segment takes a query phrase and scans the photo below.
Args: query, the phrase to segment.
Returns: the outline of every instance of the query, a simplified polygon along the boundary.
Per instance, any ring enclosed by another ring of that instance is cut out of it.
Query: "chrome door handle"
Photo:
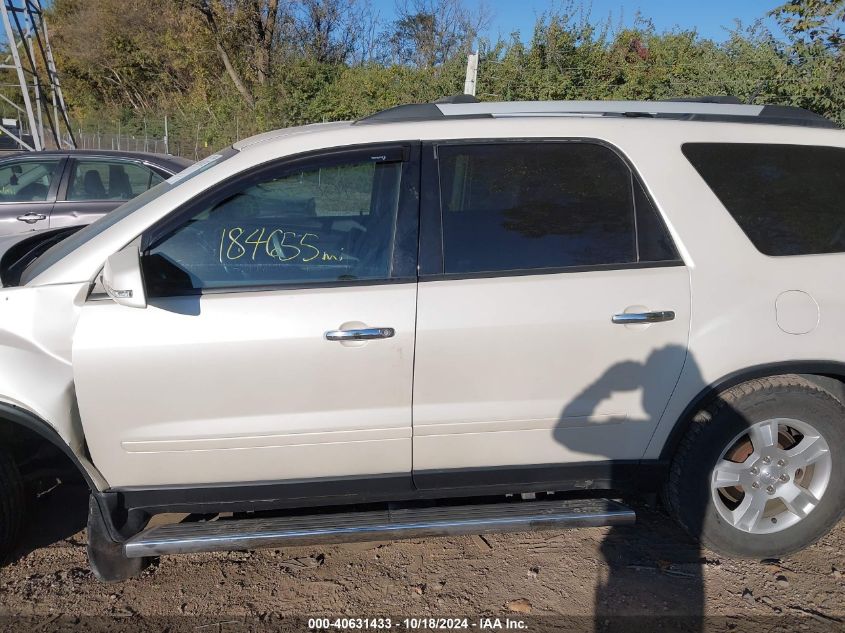
[[[17,220],[25,222],[31,224],[46,219],[46,215],[31,212],[17,217]]]
[[[325,339],[332,341],[355,341],[390,338],[396,334],[393,328],[380,327],[382,328],[368,328],[344,330],[333,330],[325,332]]]
[[[635,313],[622,313],[613,315],[612,320],[613,324],[633,324],[654,323],[674,320],[675,316],[674,311],[653,311],[655,312]]]

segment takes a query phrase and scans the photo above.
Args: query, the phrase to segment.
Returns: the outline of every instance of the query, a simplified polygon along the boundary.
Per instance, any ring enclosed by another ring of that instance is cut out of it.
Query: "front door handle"
[[[332,341],[357,341],[390,338],[395,335],[395,329],[386,327],[380,327],[376,328],[367,328],[343,330],[333,330],[325,332],[325,339]]]
[[[675,311],[652,311],[654,312],[634,313],[622,313],[613,315],[612,320],[613,324],[644,324],[670,321],[675,318]]]
[[[46,219],[46,215],[31,212],[17,217],[17,220],[25,222],[31,224]]]

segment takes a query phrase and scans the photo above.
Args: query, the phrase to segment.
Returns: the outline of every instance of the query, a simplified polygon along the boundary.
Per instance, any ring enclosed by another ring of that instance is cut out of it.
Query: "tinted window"
[[[59,159],[39,161],[33,160],[8,163],[0,167],[0,202],[41,201],[46,201],[50,188],[58,170]]]
[[[341,164],[314,165],[289,171],[251,183],[196,213],[187,223],[149,250],[145,258],[145,277],[153,292],[286,283],[305,283],[384,279],[390,276],[394,230],[399,198],[402,163],[398,162],[376,162],[368,157]]]
[[[445,269],[446,273],[463,273],[623,264],[642,261],[638,248],[635,197],[642,202],[641,214],[653,215],[643,226],[658,235],[651,238],[647,256],[654,261],[674,258],[674,251],[645,194],[634,196],[634,179],[627,165],[611,150],[598,144],[573,143],[523,143],[445,146],[438,147],[440,175]]]
[[[146,191],[163,180],[161,176],[145,166],[131,162],[94,160],[86,161],[74,161],[66,198],[71,201],[86,200],[128,200]]]
[[[756,247],[764,254],[778,256],[838,252],[845,252],[845,148],[763,144],[696,143],[683,145],[683,152]]]
[[[635,204],[638,242],[638,261],[643,262],[678,261],[679,256],[664,224],[652,202],[639,182],[634,181],[634,200]]]

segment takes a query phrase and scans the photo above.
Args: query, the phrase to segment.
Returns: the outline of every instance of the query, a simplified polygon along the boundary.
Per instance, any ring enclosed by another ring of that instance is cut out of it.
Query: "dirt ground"
[[[845,522],[811,548],[786,560],[756,562],[729,560],[699,549],[663,514],[644,505],[635,505],[639,520],[635,526],[404,541],[165,557],[140,578],[117,585],[99,584],[87,567],[84,526],[85,490],[64,486],[43,497],[36,508],[41,528],[31,530],[17,560],[0,571],[0,631],[97,629],[166,630],[218,631],[295,629],[307,630],[307,617],[356,618],[392,617],[394,628],[417,629],[412,623],[397,625],[405,617],[469,617],[470,629],[484,627],[480,617],[513,618],[528,630],[682,630],[845,631]]]

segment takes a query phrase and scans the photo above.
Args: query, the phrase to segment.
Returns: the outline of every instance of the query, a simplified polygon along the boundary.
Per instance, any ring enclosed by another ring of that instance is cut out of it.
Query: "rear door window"
[[[127,161],[89,160],[75,160],[71,171],[66,199],[70,201],[95,200],[128,200],[146,191],[165,179],[147,166]]]
[[[634,264],[646,261],[666,261],[678,258],[659,216],[627,165],[613,150],[600,144],[579,142],[519,143],[439,145],[438,154],[442,217],[444,270],[448,274],[462,274]]]
[[[682,146],[683,153],[758,250],[766,255],[779,256],[845,252],[845,148],[797,145],[722,143],[687,143]]]

